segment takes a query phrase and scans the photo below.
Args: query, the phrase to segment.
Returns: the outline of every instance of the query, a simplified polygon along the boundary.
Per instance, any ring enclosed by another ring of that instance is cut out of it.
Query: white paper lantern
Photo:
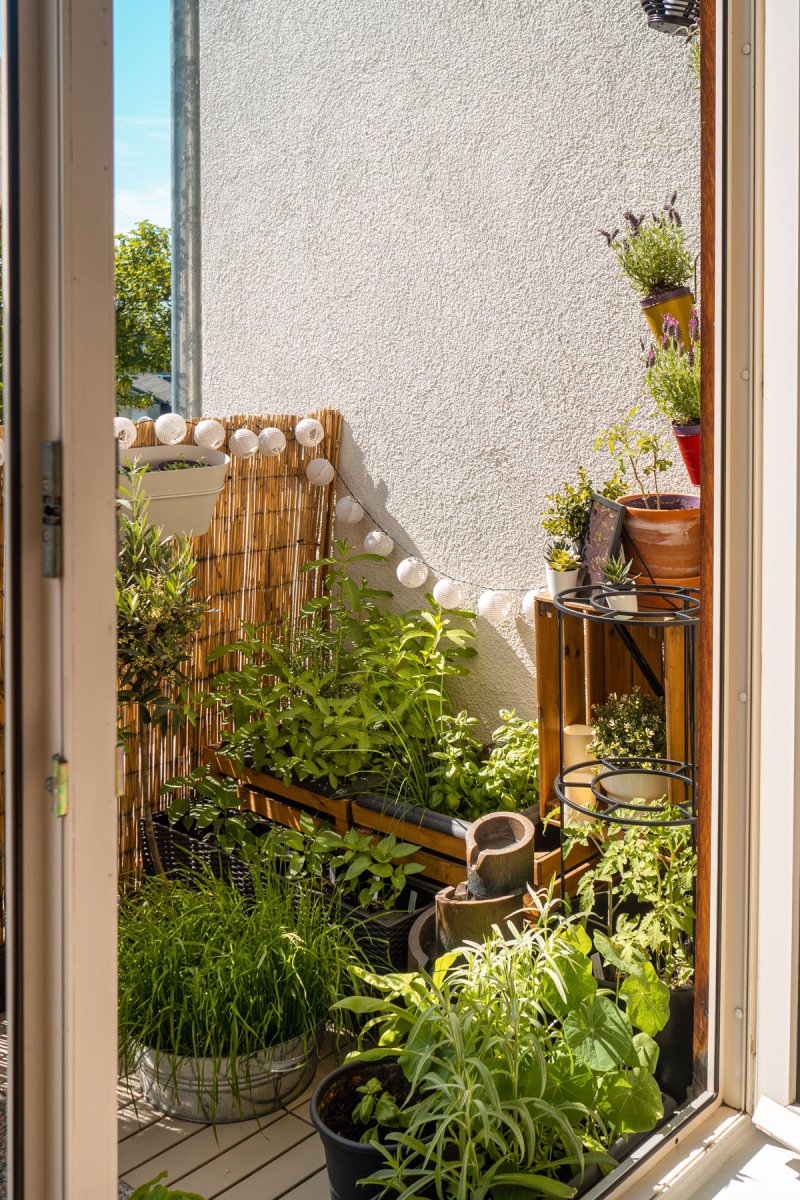
[[[233,432],[229,437],[228,446],[231,456],[245,460],[251,458],[259,451],[259,441],[257,435],[251,430],[246,427],[241,427]]]
[[[144,425],[148,423],[152,423],[152,419],[148,414],[144,414],[136,419],[136,425]]]
[[[375,529],[366,534],[364,540],[364,548],[367,552],[379,555],[383,557],[387,557],[392,553],[394,546],[393,539],[383,531]]]
[[[308,447],[314,447],[320,444],[324,439],[325,433],[322,424],[317,420],[313,418],[303,418],[297,424],[294,429],[294,435],[297,442],[303,446]]]
[[[194,440],[196,445],[204,449],[215,450],[219,449],[225,442],[225,429],[221,422],[213,419],[203,419],[194,428]]]
[[[178,413],[164,413],[155,420],[155,432],[157,440],[164,445],[176,445],[183,441],[187,432],[187,424],[184,418]]]
[[[477,610],[480,616],[490,621],[501,622],[508,616],[512,603],[510,595],[506,592],[486,590],[479,596]]]
[[[335,470],[332,463],[328,459],[323,457],[313,459],[309,462],[306,468],[306,475],[309,481],[312,485],[322,487],[327,486],[331,483],[335,476]]]
[[[335,513],[338,520],[345,524],[352,525],[359,523],[364,518],[364,510],[361,504],[351,496],[345,495],[338,499],[335,506]]]
[[[129,418],[123,417],[116,417],[114,420],[114,435],[120,445],[124,449],[128,449],[135,443],[137,436],[137,429],[133,422]]]
[[[533,624],[535,619],[536,590],[529,590],[524,594],[521,605],[523,618],[529,623]]]
[[[259,448],[262,453],[269,457],[275,457],[281,454],[284,450],[286,446],[286,437],[282,430],[274,427],[269,427],[262,430],[258,436]]]
[[[402,560],[397,567],[396,574],[400,583],[411,589],[423,587],[428,577],[428,568],[426,564],[416,557],[411,556]]]
[[[433,589],[433,597],[443,608],[458,609],[463,607],[465,600],[464,589],[462,585],[456,581],[444,578],[437,581]]]

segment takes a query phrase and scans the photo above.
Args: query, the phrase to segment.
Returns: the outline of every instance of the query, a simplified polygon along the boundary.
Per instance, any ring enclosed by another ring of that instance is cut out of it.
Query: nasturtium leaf
[[[602,956],[606,963],[627,975],[640,975],[644,962],[636,961],[629,955],[624,955],[607,936],[597,930],[594,935],[594,943],[596,948]]]
[[[544,1010],[557,1018],[562,1019],[585,999],[594,995],[597,990],[597,982],[593,975],[590,959],[580,951],[559,947],[559,953],[555,955],[551,970],[543,973],[538,995],[538,999]]]
[[[648,1070],[651,1074],[655,1072],[659,1056],[659,1046],[651,1036],[643,1032],[639,1032],[634,1035],[633,1042],[633,1052],[628,1061],[628,1065],[632,1067],[641,1066]]]
[[[611,1070],[625,1061],[632,1050],[632,1034],[629,1022],[626,1017],[607,996],[596,995],[586,999],[565,1018],[563,1029],[566,1042],[578,1061],[597,1071]]]
[[[670,1005],[670,990],[658,977],[652,964],[644,963],[641,975],[628,977],[620,989],[620,996],[625,999],[629,1018],[632,1024],[644,1032],[653,1036],[665,1026],[669,1017]]]
[[[650,1072],[642,1066],[620,1073],[608,1083],[603,1096],[610,1120],[619,1133],[632,1133],[645,1132],[653,1128],[663,1116],[663,1104],[658,1086]]]

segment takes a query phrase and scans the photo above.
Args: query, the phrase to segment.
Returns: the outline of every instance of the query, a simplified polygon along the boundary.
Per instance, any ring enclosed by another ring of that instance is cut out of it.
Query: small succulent
[[[572,543],[568,541],[555,539],[547,544],[544,554],[546,565],[555,571],[563,573],[569,572],[579,569],[583,564]]]
[[[620,553],[616,555],[608,555],[599,564],[603,577],[607,584],[621,590],[628,590],[632,588],[639,576],[630,574],[633,564],[632,560],[626,560],[624,554]]]

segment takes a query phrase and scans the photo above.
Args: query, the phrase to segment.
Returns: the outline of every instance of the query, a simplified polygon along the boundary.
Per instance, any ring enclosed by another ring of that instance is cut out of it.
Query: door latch
[[[51,762],[51,774],[46,781],[46,789],[52,797],[52,812],[55,817],[65,817],[68,812],[68,765],[65,759],[59,755],[53,755]]]
[[[62,574],[62,444],[58,441],[42,443],[41,452],[42,492],[42,573],[45,578],[60,578]]]

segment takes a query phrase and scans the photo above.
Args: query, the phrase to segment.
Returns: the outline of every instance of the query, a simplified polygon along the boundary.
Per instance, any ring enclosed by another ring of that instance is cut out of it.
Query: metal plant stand
[[[561,896],[566,897],[565,841],[568,831],[565,817],[570,811],[590,821],[619,827],[634,826],[649,828],[691,825],[694,844],[697,815],[696,649],[700,609],[699,595],[694,589],[656,585],[636,588],[639,612],[621,612],[609,607],[608,598],[617,594],[609,586],[593,585],[562,592],[554,601],[558,623],[559,660],[563,665],[565,648],[564,627],[565,617],[609,625],[619,637],[619,651],[630,654],[656,696],[664,696],[664,687],[643,656],[632,635],[631,628],[654,627],[663,630],[664,638],[682,638],[682,703],[678,705],[673,695],[670,707],[674,727],[668,727],[668,750],[676,745],[680,750],[679,755],[596,759],[566,765],[564,746],[565,711],[563,669],[558,672],[559,708],[559,772],[554,785],[560,809],[561,871]],[[646,763],[648,775],[664,779],[664,797],[654,801],[611,798],[602,785],[613,785],[613,779],[643,770]]]

